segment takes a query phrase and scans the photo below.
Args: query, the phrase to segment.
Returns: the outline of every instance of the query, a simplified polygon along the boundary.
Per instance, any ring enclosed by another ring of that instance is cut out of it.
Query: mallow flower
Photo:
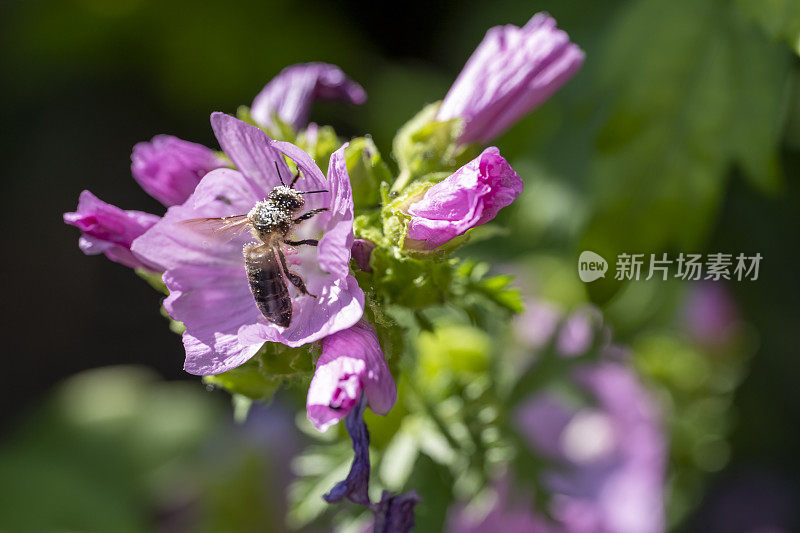
[[[492,27],[470,58],[444,99],[437,114],[438,121],[461,117],[464,121],[464,128],[459,139],[461,143],[488,142],[503,133],[516,122],[546,100],[578,71],[584,60],[584,54],[577,45],[571,43],[567,34],[557,28],[556,21],[546,13],[538,13],[522,28],[512,25]]]
[[[396,388],[373,327],[364,321],[360,321],[354,327],[331,334],[322,340],[322,353],[317,362],[315,373],[308,390],[307,405],[308,418],[320,431],[324,431],[349,413],[354,407],[363,393],[372,411],[381,415],[387,414],[396,401],[397,393]]]
[[[440,182],[430,187],[422,197],[411,202],[404,211],[410,216],[404,246],[416,250],[433,250],[468,230],[492,220],[502,208],[511,204],[523,190],[523,182],[495,147],[488,147],[477,157]]]
[[[132,162],[131,169],[134,179],[151,196],[166,206],[182,204],[191,194],[203,176],[212,170],[229,166],[229,162],[211,149],[199,144],[183,140],[170,135],[157,135],[149,142],[140,142],[134,146],[131,157]]]
[[[211,171],[202,179],[193,193],[182,205],[170,207],[164,218],[133,243],[132,250],[139,257],[160,267],[164,272],[163,279],[170,293],[164,304],[167,313],[185,326],[183,341],[186,352],[185,371],[198,375],[217,374],[234,368],[255,355],[265,342],[277,342],[294,347],[315,341],[352,326],[362,317],[364,301],[363,293],[349,272],[350,252],[353,240],[353,204],[344,156],[345,144],[331,156],[327,180],[308,154],[290,143],[272,140],[262,130],[222,113],[213,113],[211,124],[222,149],[235,165],[236,170],[224,168]],[[265,319],[257,307],[250,289],[244,263],[243,246],[254,239],[244,231],[228,239],[217,239],[204,234],[185,221],[189,219],[224,217],[247,214],[276,187],[292,176],[284,156],[292,160],[300,173],[294,188],[301,192],[324,191],[303,196],[307,211],[327,209],[295,226],[296,230],[288,236],[295,240],[316,239],[319,246],[284,247],[289,269],[302,277],[310,295],[302,295],[289,285],[293,313],[289,326],[282,327]]]
[[[342,100],[352,104],[361,105],[366,101],[366,93],[360,85],[345,75],[341,69],[334,65],[318,62],[298,64],[287,67],[268,83],[255,98],[249,113],[259,126],[269,128],[274,126],[274,116],[297,129],[304,127],[308,122],[311,105],[315,100]]]
[[[159,216],[139,211],[125,210],[100,200],[86,189],[80,194],[77,210],[63,214],[64,223],[80,228],[82,233],[79,239],[79,247],[87,255],[103,254],[109,259],[132,268],[142,268],[150,270],[157,270],[156,266],[141,258],[136,257],[131,251],[131,243],[159,221]]]

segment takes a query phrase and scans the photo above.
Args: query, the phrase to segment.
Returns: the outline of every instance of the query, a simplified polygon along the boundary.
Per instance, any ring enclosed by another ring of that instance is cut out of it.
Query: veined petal
[[[447,94],[437,114],[439,121],[459,117],[464,120],[464,129],[460,139],[462,143],[487,142],[501,134],[521,118],[547,99],[577,72],[584,61],[584,54],[577,45],[571,43],[567,34],[557,28],[555,20],[545,13],[538,13],[522,28],[511,25],[492,27],[470,58]]]
[[[163,276],[170,293],[164,304],[166,310],[173,319],[183,322],[186,327],[183,337],[186,352],[185,371],[198,375],[217,374],[231,369],[245,362],[257,352],[261,345],[241,345],[238,339],[238,331],[242,324],[257,321],[260,316],[249,290],[244,269],[241,265],[199,266],[188,265],[171,269]]]
[[[323,270],[341,277],[346,276],[349,272],[349,266],[354,236],[353,230],[354,208],[351,186],[345,160],[344,154],[348,144],[346,143],[330,156],[328,186],[331,192],[332,200],[326,231],[319,243],[318,252],[318,258],[320,266]]]
[[[80,249],[88,255],[104,254],[111,260],[133,268],[144,268],[157,271],[157,266],[152,262],[137,258],[130,252],[132,242],[160,220],[157,215],[136,211],[127,211],[101,201],[86,189],[81,193],[77,210],[63,215],[64,222],[80,229],[82,233],[79,243]]]
[[[131,156],[132,162],[131,169],[134,178],[145,191],[166,206],[181,204],[189,197],[203,176],[212,170],[229,166],[227,161],[205,146],[168,135],[158,135],[149,142],[140,142],[135,145]]]
[[[419,250],[432,250],[446,243],[456,236],[461,235],[470,229],[492,220],[502,208],[511,204],[521,193],[523,186],[522,181],[495,147],[489,147],[477,158],[462,167],[453,174],[426,191],[423,197],[409,206],[407,212],[411,216],[404,245],[408,248]]]
[[[273,188],[281,184],[278,171],[285,181],[291,174],[285,161],[272,146],[272,139],[260,129],[224,113],[214,112],[211,116],[211,124],[218,141],[225,154],[232,160],[237,170],[241,172],[247,179],[253,181],[254,187],[263,190],[268,194]]]
[[[366,93],[360,85],[349,78],[336,66],[323,63],[306,63],[287,67],[266,85],[254,100],[250,112],[255,121],[263,127],[272,127],[274,114],[298,130],[307,124],[311,105],[315,99],[330,100],[343,100],[352,104],[363,104],[366,99]]]
[[[336,279],[332,282],[333,277],[307,284],[310,292],[317,295],[317,298],[303,296],[293,299],[293,317],[290,325],[286,328],[281,328],[263,319],[251,324],[244,325],[239,331],[240,341],[244,344],[262,344],[266,341],[281,343],[291,347],[295,347],[319,340],[331,334],[348,328],[356,324],[363,314],[364,304],[364,295],[353,276],[348,276],[344,279]],[[304,271],[304,276],[308,282],[308,277]]]

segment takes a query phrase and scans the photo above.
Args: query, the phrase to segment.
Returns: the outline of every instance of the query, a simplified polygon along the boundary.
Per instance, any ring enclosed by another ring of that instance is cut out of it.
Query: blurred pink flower
[[[710,348],[718,348],[726,346],[736,334],[740,319],[739,313],[736,303],[726,286],[719,282],[700,282],[690,286],[689,291],[683,305],[681,316],[684,328],[692,339],[696,342]]]
[[[667,446],[657,405],[641,384],[632,370],[622,363],[605,361],[597,364],[578,366],[573,375],[574,382],[592,396],[596,403],[581,408],[553,394],[541,393],[525,401],[515,415],[516,425],[533,450],[561,466],[551,470],[543,481],[553,496],[550,511],[557,524],[567,533],[659,533],[665,529],[663,504]]]
[[[311,105],[316,99],[327,100],[342,100],[352,104],[360,105],[366,101],[366,93],[360,85],[346,76],[338,66],[315,62],[294,65],[287,67],[268,83],[254,99],[250,112],[252,117],[261,127],[268,128],[274,125],[274,116],[297,129],[305,127],[308,121]]]

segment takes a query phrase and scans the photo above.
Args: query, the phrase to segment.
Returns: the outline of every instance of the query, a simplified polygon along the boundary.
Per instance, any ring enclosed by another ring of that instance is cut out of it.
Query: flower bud
[[[132,268],[141,268],[156,270],[154,266],[133,255],[130,249],[132,242],[160,219],[157,215],[136,211],[126,211],[102,201],[85,189],[80,196],[77,211],[63,214],[64,222],[80,229],[82,234],[79,240],[79,247],[87,255],[105,254],[109,259]]]
[[[437,120],[445,120],[460,117],[465,121],[460,143],[487,142],[503,133],[516,122],[545,101],[577,72],[584,60],[584,54],[577,45],[571,43],[567,34],[557,28],[555,20],[545,13],[538,13],[522,28],[511,25],[490,28],[485,37],[468,61],[439,108]]]
[[[384,416],[396,402],[397,391],[374,329],[367,322],[361,321],[351,328],[329,335],[322,340],[322,354],[317,362],[316,371],[309,387],[307,401],[307,413],[309,419],[321,432],[336,423],[353,409],[363,391],[373,412]]]
[[[523,186],[522,181],[504,158],[499,153],[497,147],[489,147],[479,156],[445,179],[429,188],[420,199],[408,205],[406,211],[410,218],[404,243],[405,248],[422,251],[435,249],[470,229],[492,220],[502,208],[511,204],[521,193]]]
[[[166,206],[179,205],[185,202],[195,189],[202,177],[212,170],[230,166],[226,159],[218,155],[212,150],[202,145],[167,135],[158,135],[149,142],[140,142],[133,147],[131,169],[134,178],[146,192]]]
[[[368,272],[373,272],[370,262],[372,252],[376,246],[374,242],[366,239],[354,239],[351,249],[351,256],[357,266],[361,271]]]
[[[274,117],[298,130],[307,125],[311,106],[314,100],[343,100],[349,103],[359,105],[366,101],[366,93],[360,85],[345,75],[338,66],[316,62],[293,65],[284,69],[264,87],[254,100],[249,114],[259,126],[269,129],[275,127]]]

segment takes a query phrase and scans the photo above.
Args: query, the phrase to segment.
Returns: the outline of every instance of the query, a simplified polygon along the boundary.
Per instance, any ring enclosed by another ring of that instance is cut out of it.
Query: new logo
[[[581,253],[578,260],[578,275],[582,282],[592,282],[599,278],[604,277],[608,269],[608,263],[603,257],[596,253],[588,250]]]

